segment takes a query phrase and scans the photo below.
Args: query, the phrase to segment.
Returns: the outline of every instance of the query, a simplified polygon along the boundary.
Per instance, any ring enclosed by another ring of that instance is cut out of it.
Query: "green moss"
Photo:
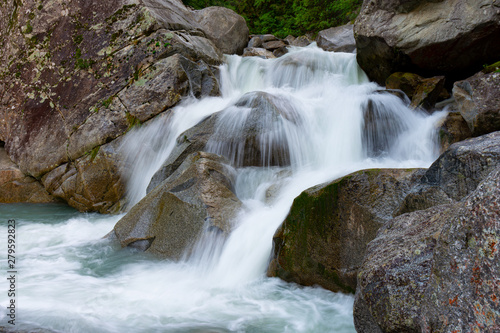
[[[82,40],[83,42],[83,37],[80,33],[80,35],[76,35],[73,39],[74,43],[77,45],[81,44]]]
[[[27,24],[26,28],[24,32],[25,34],[29,34],[33,31],[33,27],[31,25],[30,21],[28,21]]]
[[[108,108],[111,104],[114,98],[114,96],[111,96],[105,100],[102,101],[102,105],[106,108]]]
[[[129,130],[133,128],[133,127],[137,127],[142,125],[141,121],[139,119],[132,115],[128,112],[126,112],[126,115],[127,121],[129,125]]]
[[[43,5],[41,3],[37,8],[38,10],[42,10],[43,9]]]
[[[500,72],[500,61],[497,62],[490,65],[484,65],[483,73],[487,74],[489,73],[496,72]]]
[[[96,146],[98,147],[93,148],[91,152],[90,153],[91,161],[95,161],[94,160],[96,157],[100,149],[100,146]]]

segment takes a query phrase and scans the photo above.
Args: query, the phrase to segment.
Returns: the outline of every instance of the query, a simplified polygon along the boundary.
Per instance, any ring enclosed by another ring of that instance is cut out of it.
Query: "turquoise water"
[[[117,244],[102,238],[112,229],[119,217],[80,213],[64,205],[40,205],[16,204],[12,205],[0,205],[0,234],[7,235],[6,219],[16,219],[16,243],[17,295],[16,330],[43,329],[56,332],[354,332],[352,321],[352,296],[333,293],[320,288],[303,287],[283,282],[278,279],[262,277],[252,282],[229,288],[222,287],[205,283],[201,272],[191,265],[159,260],[131,249],[123,249]],[[5,309],[8,303],[6,281],[2,278],[0,298],[0,306]],[[0,314],[0,325],[9,328],[8,319],[3,310]],[[0,272],[7,274],[6,257],[2,256]]]

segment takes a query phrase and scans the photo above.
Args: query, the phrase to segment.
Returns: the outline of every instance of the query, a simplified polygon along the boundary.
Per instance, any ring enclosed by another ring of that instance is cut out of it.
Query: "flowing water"
[[[17,219],[18,264],[17,329],[39,328],[57,332],[354,332],[352,314],[353,296],[333,293],[317,287],[302,287],[264,276],[272,246],[272,236],[285,217],[295,197],[308,187],[331,180],[356,170],[374,167],[428,167],[437,156],[435,125],[444,114],[429,115],[408,109],[405,102],[390,94],[379,92],[380,87],[368,81],[352,54],[325,52],[313,46],[307,48],[297,48],[281,58],[270,60],[229,56],[221,71],[222,96],[201,99],[188,98],[169,115],[160,117],[127,135],[124,141],[124,154],[128,157],[129,175],[129,199],[133,204],[144,197],[150,179],[172,150],[179,135],[213,113],[224,110],[218,119],[216,132],[205,148],[228,157],[236,166],[241,165],[245,153],[237,135],[248,118],[252,117],[249,106],[258,92],[266,92],[275,106],[288,112],[263,122],[267,131],[259,137],[264,167],[239,167],[235,191],[244,204],[231,236],[223,244],[209,238],[200,239],[192,253],[180,262],[159,260],[131,249],[123,249],[103,238],[121,217],[78,213],[64,205],[1,205],[0,210],[2,220]],[[289,153],[287,167],[273,166],[271,150],[273,145],[283,145]],[[1,279],[0,305],[4,310],[8,304],[6,280]],[[3,309],[0,313],[0,326],[9,326]],[[230,144],[223,144],[216,137],[235,138]],[[7,226],[2,221],[0,233],[6,236]],[[6,260],[2,260],[2,272],[6,271]]]

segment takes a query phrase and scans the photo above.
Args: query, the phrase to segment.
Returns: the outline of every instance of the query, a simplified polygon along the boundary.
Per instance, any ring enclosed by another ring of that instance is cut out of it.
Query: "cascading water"
[[[129,157],[127,164],[130,171],[129,198],[133,204],[144,196],[151,177],[172,151],[178,136],[210,115],[223,110],[218,117],[215,132],[205,149],[227,156],[238,168],[236,191],[244,207],[229,238],[222,244],[218,238],[202,237],[189,257],[180,262],[161,261],[130,249],[121,249],[101,237],[111,230],[119,217],[105,217],[95,214],[80,214],[63,207],[13,205],[0,207],[2,215],[18,219],[19,266],[18,329],[40,328],[61,332],[352,332],[352,296],[331,293],[320,288],[301,287],[264,276],[272,245],[272,236],[285,217],[295,197],[304,189],[360,169],[375,167],[428,167],[436,157],[435,123],[444,115],[438,112],[431,116],[408,109],[405,102],[394,96],[379,91],[380,87],[368,81],[351,54],[325,52],[312,46],[307,48],[295,48],[282,58],[270,60],[229,56],[221,71],[222,97],[186,100],[169,115],[159,118],[128,134],[124,141],[124,148]],[[246,128],[260,131],[255,142],[246,142],[238,132]],[[244,158],[257,150],[254,159],[265,167],[251,166]],[[7,326],[5,313],[0,312],[0,326]],[[1,308],[7,307],[6,293],[1,293]],[[4,280],[0,288],[7,290]]]

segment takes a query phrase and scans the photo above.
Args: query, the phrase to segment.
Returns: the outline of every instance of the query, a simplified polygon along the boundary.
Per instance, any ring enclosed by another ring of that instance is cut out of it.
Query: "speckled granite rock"
[[[500,167],[496,167],[467,197],[455,204],[436,206],[428,209],[402,215],[390,221],[380,228],[377,236],[368,246],[364,261],[359,273],[354,312],[355,325],[358,332],[496,332],[500,327],[499,295],[500,273],[499,247],[500,237]]]
[[[179,0],[156,1],[112,0],[103,2],[82,0],[51,0],[42,2],[30,0],[4,3],[0,5],[0,134],[8,154],[25,175],[40,179],[56,168],[65,168],[69,174],[65,178],[71,178],[72,169],[64,166],[77,163],[95,150],[123,135],[133,126],[149,119],[175,105],[191,91],[195,96],[216,95],[219,91],[214,68],[222,62],[222,53],[204,33],[202,24],[195,21],[193,11],[188,10]],[[83,210],[93,210],[98,206],[100,211],[105,212],[104,206],[96,205],[91,197],[74,188],[59,193],[61,198],[72,204],[74,196],[86,197],[74,207]],[[116,183],[116,174],[106,180],[97,174],[110,174],[96,166],[93,177],[109,184],[101,188],[106,191]],[[95,193],[96,197],[104,197],[105,193]]]

